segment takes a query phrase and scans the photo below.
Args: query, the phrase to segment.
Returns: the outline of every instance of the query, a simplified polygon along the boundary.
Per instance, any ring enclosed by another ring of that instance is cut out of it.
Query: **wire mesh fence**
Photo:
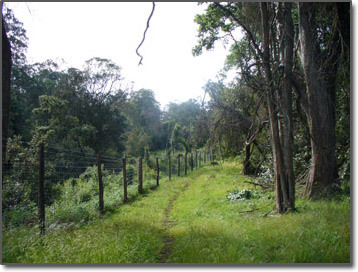
[[[39,226],[44,232],[45,226],[50,227],[52,222],[67,222],[79,218],[86,219],[91,217],[87,213],[88,206],[102,213],[142,193],[152,187],[157,186],[164,180],[171,180],[175,177],[182,177],[187,175],[192,171],[199,168],[212,160],[212,154],[208,152],[195,151],[190,153],[174,153],[158,155],[147,154],[144,158],[122,158],[106,155],[101,155],[86,151],[66,149],[52,145],[43,144],[43,152],[39,152],[41,147],[26,143],[19,142],[8,145],[7,160],[3,165],[2,177],[4,194],[3,195],[3,210],[20,206],[26,202],[37,203]],[[45,225],[45,206],[47,207],[49,219]]]

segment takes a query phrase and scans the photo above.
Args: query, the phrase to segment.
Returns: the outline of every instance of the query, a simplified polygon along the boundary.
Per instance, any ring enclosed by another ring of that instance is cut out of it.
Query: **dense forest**
[[[135,90],[123,79],[120,65],[109,59],[94,57],[84,63],[83,69],[71,68],[62,69],[61,65],[52,60],[40,63],[29,63],[26,58],[28,40],[25,27],[6,5],[2,5],[2,163],[2,203],[3,219],[14,210],[32,209],[38,200],[37,173],[27,172],[26,164],[38,162],[38,147],[41,143],[59,153],[70,150],[80,157],[90,154],[100,154],[105,158],[139,158],[161,153],[167,156],[176,152],[188,153],[199,151],[215,153],[217,161],[239,160],[243,166],[238,172],[255,179],[256,185],[273,188],[276,213],[288,213],[296,211],[297,186],[304,186],[303,197],[314,200],[331,199],[338,195],[350,193],[350,3],[294,3],[217,2],[208,4],[205,13],[196,15],[195,20],[198,26],[198,41],[191,52],[195,56],[205,54],[205,50],[214,50],[217,43],[231,44],[220,79],[207,81],[202,100],[194,99],[178,103],[171,102],[162,109],[155,96],[155,90],[145,89]],[[46,184],[46,206],[61,198],[60,185],[66,184],[66,179],[50,178]],[[225,73],[231,70],[237,71],[235,79],[229,83],[225,83]],[[23,174],[33,178],[20,178]],[[17,169],[15,175],[11,169]]]

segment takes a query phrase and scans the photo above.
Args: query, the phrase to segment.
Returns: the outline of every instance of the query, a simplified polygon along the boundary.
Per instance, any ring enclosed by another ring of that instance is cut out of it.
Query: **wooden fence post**
[[[199,153],[199,167],[201,167],[202,161],[201,150]]]
[[[185,172],[185,176],[187,176],[187,153],[186,151],[184,160],[185,162],[184,168]]]
[[[45,234],[45,194],[44,185],[45,167],[44,148],[44,144],[42,141],[39,146],[39,180],[38,201],[38,221],[41,234]]]
[[[101,157],[99,153],[97,156],[97,159],[98,173],[99,191],[99,209],[101,214],[104,214],[104,210],[103,193],[103,185],[102,176],[101,161]]]
[[[197,157],[198,153],[196,150],[195,155],[195,160],[196,170],[198,167],[198,155]]]
[[[143,179],[142,162],[142,158],[140,158],[142,157],[138,158],[138,192],[141,194],[143,194]]]
[[[169,152],[168,163],[168,170],[169,174],[168,172],[169,178],[170,181],[171,179],[171,156]]]
[[[159,186],[159,160],[157,156],[156,161],[156,167],[157,175],[156,179],[157,183],[157,186]]]
[[[193,171],[193,165],[194,163],[193,158],[193,154],[191,151],[191,156],[190,161],[191,161],[190,165],[191,167],[191,171]]]
[[[180,175],[180,154],[178,154],[178,178]]]
[[[124,196],[123,197],[123,203],[129,202],[128,201],[127,188],[127,184],[126,167],[126,158],[122,158],[123,174],[123,192]]]

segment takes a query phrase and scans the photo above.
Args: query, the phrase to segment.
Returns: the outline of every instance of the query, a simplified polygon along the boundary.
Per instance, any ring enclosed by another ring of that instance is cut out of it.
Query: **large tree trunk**
[[[266,93],[266,97],[270,123],[271,138],[273,151],[274,167],[275,178],[276,206],[278,212],[281,213],[286,211],[288,207],[288,190],[287,185],[288,183],[285,177],[284,164],[282,148],[280,139],[278,119],[277,115],[277,111],[275,105],[275,92],[270,62],[269,33],[269,19],[267,3],[261,2],[261,21],[263,33],[263,64],[266,82],[268,87]]]
[[[11,58],[11,48],[10,43],[5,30],[3,16],[2,18],[2,163],[5,163],[6,157],[6,148],[8,133],[9,120],[10,108],[10,89],[11,69],[12,65]]]
[[[326,64],[324,68],[320,61],[321,53],[316,42],[317,37],[316,28],[314,20],[315,16],[315,3],[299,3],[299,24],[300,36],[301,56],[308,95],[308,120],[310,125],[312,160],[310,175],[306,189],[306,196],[312,198],[330,197],[334,186],[336,177],[335,137],[335,84],[337,71],[337,67]],[[330,71],[328,77],[325,72]]]
[[[293,164],[293,130],[292,111],[293,113],[292,104],[292,79],[294,43],[294,32],[291,8],[292,10],[292,3],[288,2],[284,2],[284,10],[282,18],[282,34],[283,46],[280,52],[281,63],[283,64],[284,68],[283,89],[279,92],[280,96],[280,101],[281,111],[283,115],[282,122],[282,136],[281,134],[282,144],[285,181],[287,182],[288,194],[288,205],[290,209],[295,210],[295,188]]]

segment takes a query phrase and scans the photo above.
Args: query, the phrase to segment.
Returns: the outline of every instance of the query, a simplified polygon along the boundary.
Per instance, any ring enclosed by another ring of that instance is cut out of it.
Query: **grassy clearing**
[[[168,233],[174,240],[171,244],[170,256],[165,261],[176,263],[290,263],[294,262],[307,263],[350,263],[350,204],[349,199],[338,201],[319,201],[315,202],[299,199],[297,203],[298,212],[285,215],[278,215],[273,212],[263,218],[263,214],[274,207],[273,192],[255,191],[253,186],[243,182],[249,178],[240,175],[240,168],[234,161],[220,166],[207,166],[188,174],[188,178],[177,178],[170,181],[162,181],[159,188],[141,196],[128,204],[117,207],[112,213],[80,225],[74,225],[61,229],[50,229],[43,238],[39,238],[35,228],[31,229],[22,227],[12,228],[3,228],[3,263],[31,263],[35,262],[62,263],[155,263],[161,260],[160,253],[165,245],[164,238]],[[232,201],[227,199],[228,191],[248,189],[255,193],[251,199]],[[168,216],[171,223],[166,230],[163,224],[166,209],[173,198],[176,198]]]
[[[273,213],[266,217],[262,216],[274,206],[273,192],[264,193],[259,191],[253,199],[231,202],[224,198],[228,190],[239,189],[249,189],[254,191],[254,186],[243,182],[249,178],[239,175],[237,166],[233,163],[226,163],[223,170],[218,166],[208,171],[204,169],[200,171],[188,190],[179,197],[172,211],[171,215],[176,224],[171,230],[172,236],[176,237],[172,256],[169,261],[179,263],[332,263],[345,263],[350,262],[350,205],[349,200],[339,201],[324,201],[312,202],[304,200],[297,200],[298,213],[280,215]]]

